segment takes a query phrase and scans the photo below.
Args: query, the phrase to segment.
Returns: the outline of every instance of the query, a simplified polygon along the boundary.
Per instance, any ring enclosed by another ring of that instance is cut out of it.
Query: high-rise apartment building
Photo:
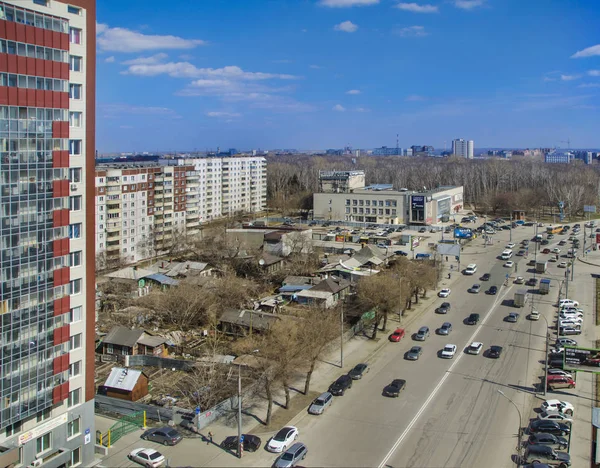
[[[96,7],[95,0],[0,0],[0,292],[0,466],[38,466],[51,467],[88,466],[94,458],[94,289],[94,217],[85,214],[93,211],[94,198]]]
[[[96,239],[99,267],[119,261],[130,263],[145,259],[163,250],[183,234],[192,235],[198,232],[202,223],[225,216],[245,212],[249,213],[263,211],[266,205],[266,159],[262,157],[209,157],[175,160],[173,165],[113,165],[99,166],[96,171],[95,215],[96,221]]]
[[[474,159],[474,141],[472,140],[456,139],[452,141],[452,154],[457,156],[462,157],[469,159]]]

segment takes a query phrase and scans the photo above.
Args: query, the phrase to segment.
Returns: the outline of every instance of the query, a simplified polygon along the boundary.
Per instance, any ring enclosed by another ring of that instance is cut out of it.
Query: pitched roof
[[[330,276],[312,288],[310,289],[313,291],[325,291],[330,293],[335,294],[349,287],[351,283],[343,278]]]
[[[265,261],[264,266],[269,266],[280,262],[284,260],[282,257],[279,257],[271,254],[267,252],[263,252],[261,257]]]
[[[113,367],[110,374],[104,384],[104,386],[127,391],[132,391],[142,373],[142,371],[127,368]]]
[[[149,279],[157,282],[163,285],[175,286],[179,284],[179,281],[173,279],[163,274],[157,273],[151,273],[153,274],[146,275],[142,278],[147,279]]]
[[[320,278],[316,277],[306,276],[298,276],[290,275],[285,277],[282,283],[283,286],[292,285],[313,285],[320,282]]]
[[[144,333],[138,340],[137,343],[141,344],[148,347],[154,348],[163,344],[167,341],[164,337],[156,335],[156,336]]]
[[[208,263],[200,262],[187,261],[183,262],[176,262],[166,263],[163,273],[167,276],[171,277],[182,276],[186,276],[191,273],[198,273],[203,271],[208,267]]]
[[[219,320],[220,322],[236,324],[235,325],[248,327],[252,326],[254,329],[265,330],[269,329],[275,322],[281,318],[278,315],[256,310],[249,310],[227,309],[221,316]]]
[[[143,330],[139,329],[130,329],[126,327],[122,326],[115,326],[109,331],[108,335],[104,338],[103,343],[112,344],[123,346],[132,347],[136,344],[144,332]]]
[[[146,276],[153,274],[154,272],[150,270],[142,269],[134,267],[127,267],[105,275],[106,277],[114,279],[138,280]]]

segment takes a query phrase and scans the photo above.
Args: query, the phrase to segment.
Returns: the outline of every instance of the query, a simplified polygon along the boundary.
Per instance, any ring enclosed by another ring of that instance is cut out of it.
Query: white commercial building
[[[458,156],[463,157],[467,159],[474,159],[474,141],[472,140],[456,139],[452,141],[452,154]]]

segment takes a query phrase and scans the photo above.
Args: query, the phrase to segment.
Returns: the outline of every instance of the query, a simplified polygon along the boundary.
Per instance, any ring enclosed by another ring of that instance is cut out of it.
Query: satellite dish
[[[260,259],[259,261],[259,265],[264,266],[265,262],[265,261],[264,259]]]

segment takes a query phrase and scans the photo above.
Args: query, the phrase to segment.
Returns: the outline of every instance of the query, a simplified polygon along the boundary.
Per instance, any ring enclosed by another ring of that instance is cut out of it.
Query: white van
[[[512,250],[507,249],[502,252],[501,257],[502,260],[508,260],[512,257],[513,253]]]
[[[464,273],[466,274],[464,275],[473,275],[477,270],[477,265],[475,264],[468,264],[466,268]]]

